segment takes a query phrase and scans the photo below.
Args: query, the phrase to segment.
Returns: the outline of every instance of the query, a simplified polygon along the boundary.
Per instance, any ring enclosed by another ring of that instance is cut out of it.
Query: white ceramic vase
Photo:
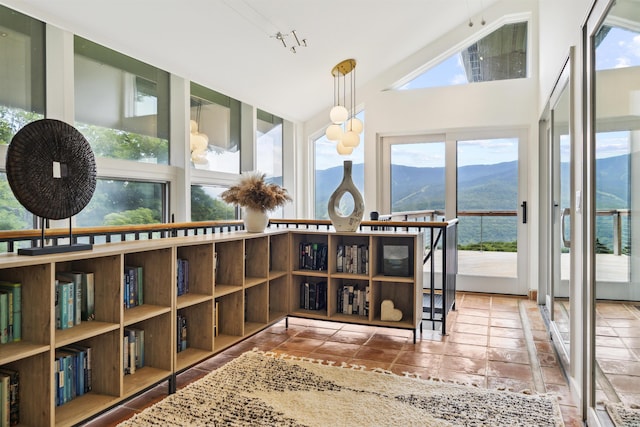
[[[243,219],[246,232],[263,232],[267,226],[269,221],[269,217],[266,211],[255,210],[251,208],[245,207],[244,212]]]
[[[353,182],[352,177],[352,161],[344,161],[343,174],[343,178],[340,184],[329,198],[328,207],[328,215],[336,231],[340,231],[353,232],[357,231],[359,226],[363,219],[364,208],[364,204],[362,196]],[[340,201],[345,193],[350,193],[353,198],[354,205],[353,210],[349,215],[343,216],[339,209]]]

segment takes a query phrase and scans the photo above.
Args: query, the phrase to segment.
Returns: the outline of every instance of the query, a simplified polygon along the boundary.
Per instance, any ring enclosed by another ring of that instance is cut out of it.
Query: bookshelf
[[[20,371],[20,425],[75,425],[163,381],[175,379],[175,374],[204,360],[274,323],[291,316],[413,329],[418,326],[421,313],[421,260],[422,234],[401,232],[339,233],[306,230],[276,229],[260,233],[230,232],[207,235],[112,243],[97,245],[90,251],[36,256],[0,255],[0,280],[20,282],[22,286],[22,340],[0,345],[0,366]],[[81,322],[68,329],[55,329],[55,274],[64,271],[92,272],[94,276],[95,298],[95,319]],[[55,404],[58,387],[55,381],[54,359],[57,352],[66,346],[83,346],[92,348],[92,390],[59,406]],[[411,275],[402,277],[384,275],[382,265],[382,247],[387,244],[406,245],[413,259]],[[351,283],[370,289],[370,309],[366,315],[346,314],[338,310],[338,288]],[[353,273],[338,272],[335,253],[340,245],[368,246],[368,272]],[[125,374],[123,334],[130,329],[144,330],[144,365],[131,374]],[[326,287],[326,303],[317,310],[300,308],[301,284],[323,282]],[[140,267],[142,303],[125,308],[126,269],[129,265]],[[326,262],[318,264],[318,269],[300,268],[300,246],[304,242],[326,247]],[[383,299],[392,299],[404,315],[400,322],[383,321],[380,317],[380,304]],[[187,348],[178,352],[178,312],[187,320]],[[189,264],[183,279],[188,281],[188,291],[178,295],[178,259]]]

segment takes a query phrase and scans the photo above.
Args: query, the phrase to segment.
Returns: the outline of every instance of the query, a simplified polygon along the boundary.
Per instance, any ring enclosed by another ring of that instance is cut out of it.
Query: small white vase
[[[249,208],[245,206],[244,211],[243,219],[246,232],[263,232],[267,226],[269,221],[269,217],[266,211],[262,211]]]
[[[355,185],[352,179],[352,161],[346,160],[343,165],[343,178],[339,186],[330,197],[328,204],[328,214],[333,225],[336,231],[340,231],[353,232],[357,231],[360,224],[362,222],[364,210],[364,204],[362,196]],[[354,205],[353,210],[349,215],[345,216],[341,215],[339,208],[340,201],[345,193],[349,193],[353,198]]]

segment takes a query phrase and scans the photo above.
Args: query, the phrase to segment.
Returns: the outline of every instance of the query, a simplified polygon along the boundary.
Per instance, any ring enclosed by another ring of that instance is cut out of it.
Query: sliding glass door
[[[523,131],[509,131],[452,133],[420,136],[396,136],[383,138],[382,177],[383,200],[386,209],[384,213],[410,213],[431,220],[459,217],[458,290],[512,294],[526,294],[528,287],[526,281],[526,226],[528,209],[524,192],[527,186],[522,177],[527,176],[519,159],[525,137]]]

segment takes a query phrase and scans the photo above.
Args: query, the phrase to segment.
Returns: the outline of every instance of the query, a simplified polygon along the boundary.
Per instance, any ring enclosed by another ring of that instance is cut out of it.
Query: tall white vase
[[[244,211],[243,219],[246,232],[263,232],[267,226],[269,219],[267,212],[253,209],[246,207],[245,206]]]
[[[340,184],[329,198],[328,207],[328,215],[336,231],[341,231],[352,232],[357,231],[359,226],[363,219],[364,209],[364,204],[362,196],[353,182],[352,177],[352,161],[344,161],[343,172],[343,177]],[[353,198],[354,204],[353,210],[349,215],[344,216],[340,213],[339,206],[341,199],[345,193],[350,193]]]

